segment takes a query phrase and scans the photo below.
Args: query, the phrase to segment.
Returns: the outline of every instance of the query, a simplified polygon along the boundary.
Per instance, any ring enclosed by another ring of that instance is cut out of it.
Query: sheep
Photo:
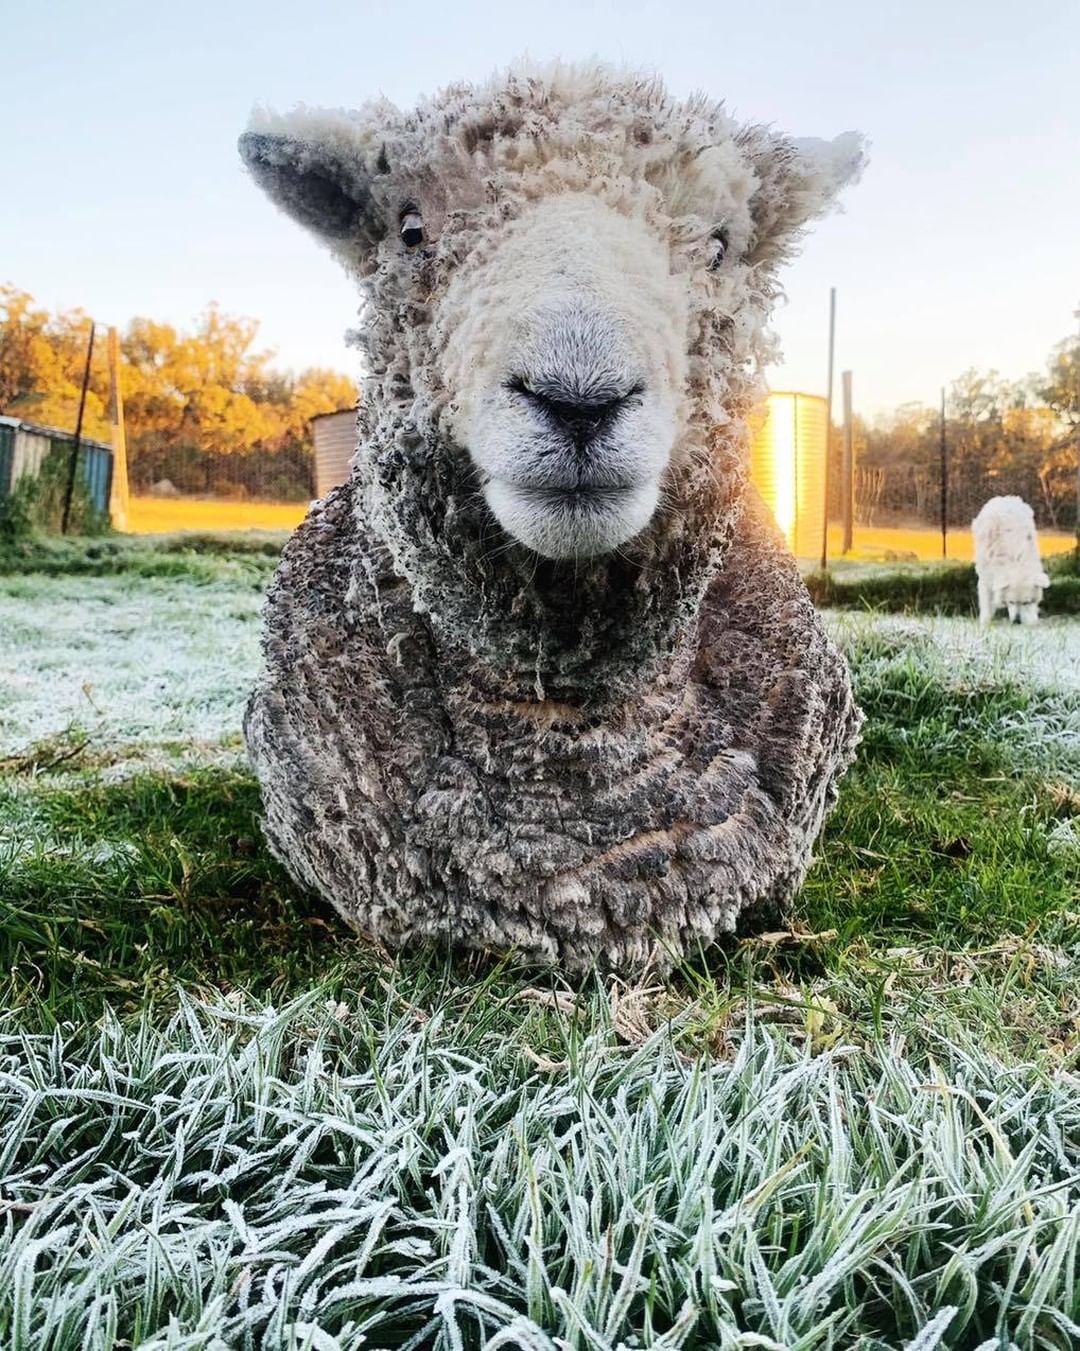
[[[987,500],[972,522],[980,623],[990,624],[997,610],[1007,606],[1009,621],[1033,626],[1038,620],[1038,610],[1043,590],[1050,585],[1050,579],[1041,566],[1033,509],[1019,496],[998,496]]]
[[[860,136],[802,142],[732,120],[718,102],[670,97],[660,80],[589,65],[515,69],[477,87],[459,83],[404,114],[383,100],[353,112],[259,113],[239,143],[247,170],[277,205],[327,244],[361,289],[364,363],[358,446],[348,483],[315,505],[286,548],[266,604],[262,670],[244,716],[248,754],[261,785],[266,836],[294,880],[330,901],[353,927],[391,948],[420,942],[500,952],[574,971],[663,967],[733,931],[742,913],[773,919],[800,886],[861,724],[844,662],[819,623],[795,563],[747,476],[747,416],[758,402],[777,269],[864,161]]]

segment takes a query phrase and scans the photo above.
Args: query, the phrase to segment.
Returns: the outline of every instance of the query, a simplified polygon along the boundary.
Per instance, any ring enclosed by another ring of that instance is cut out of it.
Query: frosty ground
[[[240,709],[257,662],[258,613],[273,554],[205,543],[101,560],[74,554],[0,576],[0,946],[7,1012],[0,1030],[0,1342],[13,1347],[786,1347],[1072,1347],[1080,1336],[1080,1081],[1080,622],[1054,617],[1037,629],[979,628],[969,619],[830,611],[829,625],[850,656],[868,719],[864,744],[791,925],[699,958],[666,983],[594,979],[578,990],[505,960],[454,962],[426,953],[396,961],[347,934],[329,911],[296,891],[264,851],[238,733]]]

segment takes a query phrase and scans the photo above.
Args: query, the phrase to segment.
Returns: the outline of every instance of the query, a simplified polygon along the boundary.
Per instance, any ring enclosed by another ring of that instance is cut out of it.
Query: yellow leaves
[[[296,375],[271,369],[271,352],[254,350],[259,324],[253,319],[227,315],[212,303],[189,334],[144,316],[131,321],[121,339],[127,435],[130,459],[136,463],[141,455],[181,446],[223,457],[256,449],[279,450],[291,444],[308,444],[310,418],[355,404],[355,383],[340,372],[314,368]],[[80,311],[51,314],[35,307],[30,294],[8,286],[0,287],[0,411],[67,430],[74,430],[90,320]],[[83,427],[88,436],[107,439],[109,378],[103,343],[95,351]]]
[[[816,993],[806,1008],[805,1021],[805,1030],[812,1049],[816,1053],[829,1049],[840,1039],[843,1029],[843,1024],[838,1007],[832,999]]]

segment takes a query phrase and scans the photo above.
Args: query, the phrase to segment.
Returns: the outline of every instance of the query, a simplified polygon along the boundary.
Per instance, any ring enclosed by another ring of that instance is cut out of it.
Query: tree
[[[1055,346],[1049,360],[1047,374],[1037,385],[1038,396],[1058,417],[1070,431],[1080,427],[1080,336],[1074,336],[1064,340]]]
[[[1080,558],[1080,336],[1072,336],[1057,344],[1051,355],[1046,376],[1037,386],[1039,398],[1054,412],[1059,424],[1059,434],[1048,454],[1055,480],[1060,483],[1071,483],[1078,558]]]
[[[35,307],[32,296],[8,284],[0,287],[0,412],[68,431],[75,427],[91,319],[80,310],[51,314]],[[94,377],[87,396],[83,429],[88,438],[107,435],[107,374],[102,350],[95,352]]]
[[[352,406],[356,400],[354,382],[338,372],[314,367],[295,374],[274,369],[270,352],[256,348],[258,325],[254,320],[227,315],[211,304],[190,333],[148,318],[133,318],[121,338],[129,460],[133,484],[145,487],[166,476],[189,492],[221,487],[303,497],[311,487],[311,417]],[[9,285],[0,289],[0,412],[68,430],[74,429],[90,320],[80,311],[49,314],[27,293]],[[96,346],[83,428],[88,437],[107,437],[109,379],[103,343]]]

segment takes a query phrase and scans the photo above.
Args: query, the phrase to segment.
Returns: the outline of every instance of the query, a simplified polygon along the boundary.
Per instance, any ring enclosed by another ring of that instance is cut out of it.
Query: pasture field
[[[282,503],[228,499],[169,497],[133,497],[130,502],[128,528],[134,534],[258,529],[277,530],[294,529],[306,515],[307,503]],[[942,558],[940,533],[932,527],[856,526],[853,535],[852,561],[938,561]],[[949,531],[947,560],[969,562],[973,559],[972,537],[969,530]],[[1075,547],[1075,535],[1064,531],[1040,533],[1041,551],[1046,555],[1062,555]],[[829,525],[829,557],[834,560],[841,560],[842,536],[840,525]]]
[[[307,503],[287,503],[225,498],[205,498],[134,496],[130,500],[127,525],[130,532],[136,534],[158,534],[178,531],[265,530],[292,530],[302,521],[307,511]]]
[[[963,610],[956,579],[913,591],[910,578],[868,580],[901,598],[888,615],[843,587],[826,621],[850,659],[866,722],[863,744],[796,909],[784,930],[735,939],[664,979],[594,976],[575,988],[504,955],[456,961],[430,952],[394,957],[352,936],[326,907],[297,891],[264,847],[238,729],[257,661],[260,607],[279,537],[198,537],[57,544],[0,560],[0,1346],[26,1351],[422,1348],[763,1348],[767,1351],[1024,1351],[1080,1345],[1080,621],[1053,613],[1037,629],[978,628]],[[945,597],[941,616],[902,607]]]

